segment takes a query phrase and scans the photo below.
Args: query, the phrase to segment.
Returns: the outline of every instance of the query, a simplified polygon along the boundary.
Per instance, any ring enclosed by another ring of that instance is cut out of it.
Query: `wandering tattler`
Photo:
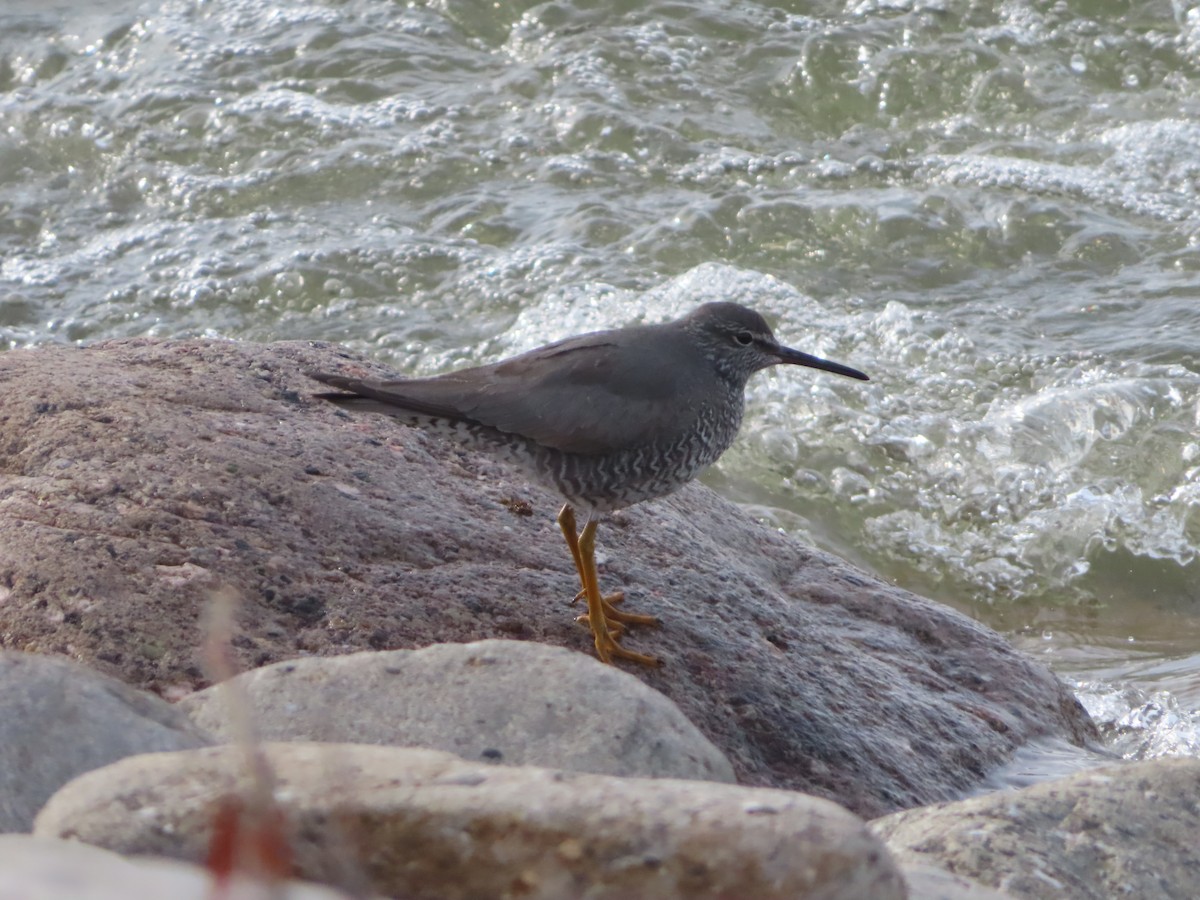
[[[617,641],[628,624],[656,624],[657,618],[616,609],[624,594],[601,595],[594,553],[598,515],[674,492],[718,459],[735,439],[743,416],[745,386],[753,372],[779,364],[803,365],[862,380],[869,378],[858,370],[779,345],[760,314],[732,302],[707,303],[684,317],[669,323],[602,331],[569,338],[500,362],[430,378],[397,380],[359,379],[320,373],[311,377],[348,393],[317,394],[347,409],[383,413],[474,448],[482,448],[519,464],[567,500],[557,518],[577,568],[588,613],[578,618],[590,625],[599,659],[609,664],[615,657],[657,666],[657,658],[625,649]],[[582,532],[577,531],[575,507],[588,513]]]

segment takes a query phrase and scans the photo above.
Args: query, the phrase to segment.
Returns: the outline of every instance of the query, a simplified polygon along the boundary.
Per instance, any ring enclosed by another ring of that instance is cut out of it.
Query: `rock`
[[[275,793],[289,820],[295,866],[300,877],[338,885],[346,875],[348,861],[357,861],[356,875],[381,894],[442,900],[518,896],[535,899],[687,898],[752,897],[762,900],[809,898],[857,900],[904,898],[902,879],[886,852],[861,821],[828,801],[787,792],[694,781],[627,779],[467,762],[442,752],[369,746],[292,743],[263,745],[262,752],[274,772]],[[197,861],[205,853],[216,801],[236,789],[242,757],[237,748],[227,747],[132,758],[75,780],[52,798],[37,819],[37,835],[76,838],[123,853],[150,853]]]
[[[1196,896],[1200,875],[1200,760],[1186,757],[1112,766],[1029,787],[891,815],[873,822],[871,827],[887,842],[896,858],[906,863],[931,863],[1005,890],[1014,897],[1101,900],[1117,897],[1162,900]]]
[[[350,417],[310,394],[318,389],[305,370],[378,370],[318,345],[134,340],[6,353],[0,397],[0,573],[0,625],[11,647],[72,655],[134,684],[174,696],[204,685],[201,613],[216,589],[236,590],[242,601],[233,642],[244,669],[294,657],[518,637],[592,653],[590,637],[567,604],[579,584],[554,518],[560,501],[499,461],[463,450],[382,417]],[[767,528],[699,484],[613,517],[600,530],[603,587],[628,589],[630,609],[660,615],[662,627],[634,629],[626,644],[664,657],[665,668],[632,673],[670,698],[731,761],[741,782],[819,793],[868,816],[960,796],[1033,736],[1060,736],[1079,744],[1095,738],[1094,727],[1065,684],[985,627],[943,606],[901,591]]]
[[[901,868],[910,900],[1012,900],[1013,895],[985,886],[976,881],[934,866],[915,864],[904,864]]]
[[[125,900],[138,897],[178,900],[212,900],[215,896],[210,873],[199,867],[169,860],[143,858],[131,859],[79,842],[18,835],[2,835],[0,839],[0,897],[10,900]],[[226,896],[238,900],[348,900],[348,895],[320,886],[292,882],[268,886],[235,877]]]
[[[130,688],[119,682],[62,659],[12,652],[0,652],[0,832],[28,832],[38,810],[57,789],[75,776],[133,754],[197,748],[213,742],[181,712],[159,698]]]
[[[236,679],[237,695],[247,701],[258,738],[270,741],[346,742],[441,749],[471,760],[634,777],[685,778],[734,782],[731,763],[684,717],[675,704],[628,673],[578,653],[531,642],[490,640],[468,644],[435,645],[418,651],[367,652],[338,657],[299,659],[247,672]],[[236,737],[228,726],[225,684],[186,697],[179,705],[202,728],[228,741]]]

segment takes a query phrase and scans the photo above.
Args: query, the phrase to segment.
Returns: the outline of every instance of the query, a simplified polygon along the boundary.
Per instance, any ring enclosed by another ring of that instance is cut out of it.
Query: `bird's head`
[[[724,378],[743,386],[752,374],[762,369],[781,364],[806,366],[862,380],[869,380],[867,375],[855,369],[783,346],[776,340],[770,327],[760,314],[741,305],[729,302],[713,302],[701,306],[680,320],[680,324],[700,345]]]

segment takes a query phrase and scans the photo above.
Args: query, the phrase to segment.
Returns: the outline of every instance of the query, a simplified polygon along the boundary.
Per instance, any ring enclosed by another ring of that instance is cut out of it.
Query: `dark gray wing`
[[[598,454],[672,440],[698,415],[701,400],[717,389],[715,372],[683,334],[660,325],[571,338],[498,363],[427,379],[393,380],[349,379],[338,376],[314,375],[317,379],[375,402],[369,404],[350,404],[361,409],[395,414],[406,412],[473,422],[527,438],[567,453]]]

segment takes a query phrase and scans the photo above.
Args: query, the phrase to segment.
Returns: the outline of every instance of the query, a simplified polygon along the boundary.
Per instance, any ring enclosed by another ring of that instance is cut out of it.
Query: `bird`
[[[426,378],[359,378],[321,372],[309,376],[337,390],[313,395],[349,411],[379,413],[474,449],[488,452],[518,465],[565,500],[557,518],[579,576],[586,613],[577,617],[590,627],[597,657],[606,664],[618,659],[648,666],[662,665],[658,658],[626,648],[619,642],[628,626],[658,624],[657,617],[621,610],[624,593],[601,594],[595,558],[596,531],[602,514],[670,494],[699,475],[729,448],[738,434],[744,413],[746,384],[753,373],[777,365],[799,365],[864,381],[870,378],[859,370],[781,345],[760,313],[734,302],[709,302],[667,323],[631,326],[573,336],[501,361]],[[576,508],[587,515],[582,531],[577,527]]]

